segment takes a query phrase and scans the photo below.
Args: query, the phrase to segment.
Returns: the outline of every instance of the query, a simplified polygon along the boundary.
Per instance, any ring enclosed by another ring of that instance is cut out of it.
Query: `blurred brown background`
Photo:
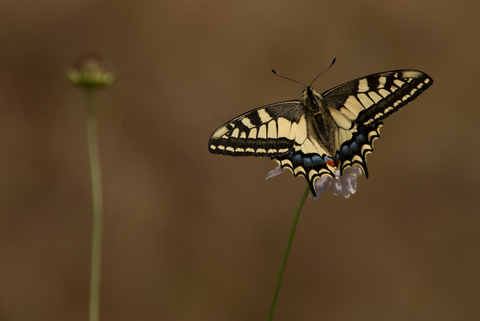
[[[265,175],[277,164],[266,159],[220,157],[207,153],[208,138],[219,125],[241,113],[266,104],[301,97],[302,87],[272,75],[270,68],[307,84],[336,57],[337,64],[315,82],[316,89],[320,92],[357,77],[392,69],[413,68],[429,73],[436,83],[413,103],[386,121],[374,153],[369,156],[370,179],[359,178],[357,193],[347,200],[327,192],[316,203],[310,198],[303,209],[274,320],[480,320],[480,279],[479,142],[479,61],[480,3],[475,1],[319,1],[311,0],[289,1],[97,1],[4,1],[0,6],[0,321],[36,320],[87,320],[91,223],[91,200],[86,141],[83,93],[65,80],[65,69],[82,53],[94,52],[110,60],[117,77],[115,85],[96,94],[105,204],[101,307],[101,320],[266,320],[276,280],[295,209],[306,183],[287,173],[265,182]]]

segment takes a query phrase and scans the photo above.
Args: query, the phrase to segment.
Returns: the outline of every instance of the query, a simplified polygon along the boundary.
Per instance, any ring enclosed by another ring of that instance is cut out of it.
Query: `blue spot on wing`
[[[360,144],[365,140],[365,136],[361,134],[357,134],[356,139],[355,137],[356,142]]]
[[[317,154],[318,155],[313,155],[311,158],[312,161],[314,166],[321,166],[325,165],[325,161]]]
[[[349,153],[350,149],[349,151],[349,146],[344,144],[341,148],[340,153],[340,158],[342,158],[346,157]]]
[[[307,168],[311,168],[313,166],[313,162],[311,158],[307,157],[304,157],[303,160],[304,166]]]
[[[293,152],[290,153],[294,156],[290,157],[287,158],[291,158],[294,164],[295,163],[301,163],[303,158],[301,157],[303,156],[299,154],[293,155]]]
[[[358,150],[358,146],[356,142],[354,141],[352,142],[351,142],[350,146],[350,150],[353,152],[357,152]]]

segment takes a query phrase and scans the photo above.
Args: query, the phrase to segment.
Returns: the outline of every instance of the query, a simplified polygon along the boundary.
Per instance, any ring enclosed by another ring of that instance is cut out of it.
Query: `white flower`
[[[315,200],[318,200],[321,195],[326,189],[329,186],[334,195],[338,196],[338,195],[342,194],[345,198],[349,198],[351,194],[355,194],[357,189],[357,176],[363,174],[361,167],[354,165],[349,167],[344,171],[343,175],[340,175],[340,171],[337,168],[335,171],[335,177],[325,176],[315,179],[314,186],[316,194]],[[266,179],[274,177],[280,174],[286,170],[279,166],[268,173]],[[314,197],[313,196],[310,190],[310,197]]]

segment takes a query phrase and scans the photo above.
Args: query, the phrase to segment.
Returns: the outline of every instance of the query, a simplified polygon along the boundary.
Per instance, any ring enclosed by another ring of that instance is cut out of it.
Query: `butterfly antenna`
[[[336,58],[334,58],[330,66],[325,70],[315,77],[311,83],[310,83],[309,87],[314,83],[316,79],[320,77],[321,75],[327,71],[333,66],[336,61]]]
[[[302,83],[296,80],[289,78],[286,77],[279,74],[274,70],[272,68],[272,72],[277,76],[281,77],[281,78],[289,80],[300,84],[304,87],[307,88],[307,86],[306,86]]]

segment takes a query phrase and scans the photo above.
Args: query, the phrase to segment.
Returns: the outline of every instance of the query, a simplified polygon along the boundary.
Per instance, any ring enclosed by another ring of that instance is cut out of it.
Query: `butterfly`
[[[343,174],[346,169],[355,165],[360,167],[368,179],[368,173],[365,156],[373,151],[373,142],[379,138],[383,120],[416,98],[433,84],[433,79],[421,71],[407,69],[377,73],[350,81],[319,94],[311,85],[305,86],[301,100],[292,100],[272,104],[251,110],[221,125],[210,137],[208,149],[211,153],[232,156],[270,157],[284,169],[289,169],[295,177],[302,176],[306,178],[312,194],[316,197],[315,181],[324,176],[335,177],[335,171]]]

